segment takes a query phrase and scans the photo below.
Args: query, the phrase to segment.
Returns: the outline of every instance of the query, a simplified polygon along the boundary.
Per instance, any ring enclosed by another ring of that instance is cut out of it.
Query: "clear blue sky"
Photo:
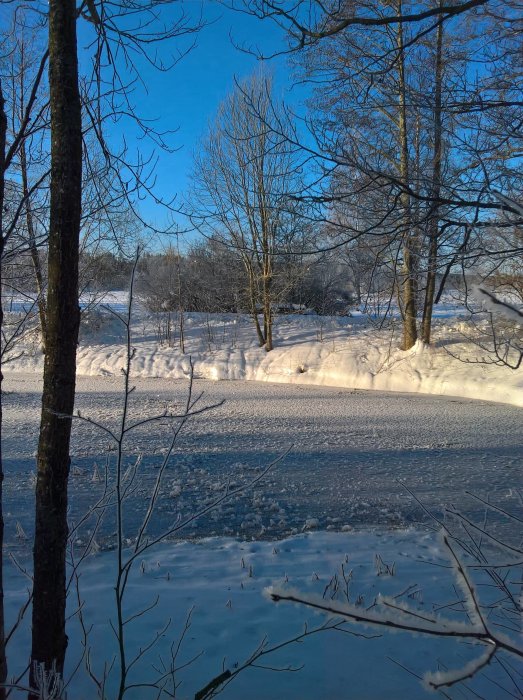
[[[170,199],[175,193],[181,198],[188,185],[188,175],[191,169],[193,153],[215,113],[220,102],[234,87],[234,77],[241,78],[251,73],[260,64],[256,58],[238,50],[231,41],[230,34],[236,44],[258,48],[266,55],[285,49],[285,35],[270,21],[261,21],[227,9],[211,0],[206,0],[201,6],[199,2],[183,2],[186,12],[198,18],[201,10],[208,25],[190,40],[196,40],[196,47],[168,73],[157,72],[144,62],[142,73],[147,89],[137,85],[132,97],[140,116],[156,119],[155,126],[158,130],[179,129],[168,138],[171,145],[179,149],[175,154],[168,154],[157,151],[159,159],[156,169],[156,191],[161,198]],[[296,89],[292,89],[285,57],[279,57],[266,62],[274,76],[276,96],[283,97],[296,106],[299,99]],[[143,216],[161,226],[169,219],[165,210],[149,199],[140,205]],[[190,42],[183,40],[159,47],[160,53],[167,63],[176,49],[184,50]],[[138,147],[150,153],[150,144],[132,142],[136,139],[131,125],[126,125],[126,139],[131,151]],[[80,29],[79,38],[81,60],[88,58],[82,47],[86,42],[85,36]],[[122,128],[122,123],[114,129],[113,138],[118,142]]]

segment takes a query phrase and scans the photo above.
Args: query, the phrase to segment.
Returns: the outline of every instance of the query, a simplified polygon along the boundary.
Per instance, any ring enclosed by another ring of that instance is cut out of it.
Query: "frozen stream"
[[[293,444],[291,452],[263,481],[179,533],[180,537],[220,534],[274,538],[301,531],[305,526],[336,530],[372,526],[397,526],[425,520],[422,510],[399,482],[404,482],[429,509],[440,514],[443,504],[452,504],[479,518],[483,516],[481,505],[465,494],[469,490],[510,510],[515,504],[523,466],[523,411],[513,406],[434,396],[354,391],[320,387],[248,382],[217,382],[195,380],[193,394],[204,392],[201,405],[225,401],[221,407],[192,419],[178,438],[160,493],[156,515],[148,530],[153,535],[216,498],[228,478],[235,487],[255,477],[259,470]],[[17,521],[29,537],[32,526],[33,475],[39,417],[41,382],[33,375],[5,374],[3,446],[6,476],[5,485],[6,536],[12,547],[24,547],[24,540],[16,535]],[[108,456],[111,471],[113,456],[106,434],[76,421],[72,449],[71,518],[74,522],[104,488],[95,475],[102,474]],[[137,487],[126,505],[126,532],[131,538],[143,514],[161,460],[172,434],[172,426],[155,423],[128,436],[128,462],[143,454]],[[117,427],[121,406],[121,379],[113,377],[79,377],[76,409],[113,429]],[[141,418],[183,405],[189,384],[182,380],[138,379],[132,398],[132,417]],[[99,541],[103,545],[110,541],[114,526],[113,513],[107,513]]]

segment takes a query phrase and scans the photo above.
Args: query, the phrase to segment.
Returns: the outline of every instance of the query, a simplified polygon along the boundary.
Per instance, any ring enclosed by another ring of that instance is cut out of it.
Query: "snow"
[[[493,314],[501,315],[519,325],[523,326],[523,312],[516,305],[510,295],[504,295],[501,299],[487,290],[477,286],[471,289],[475,299]]]
[[[130,681],[148,682],[153,676],[152,664],[157,666],[160,655],[167,662],[172,641],[177,642],[189,611],[193,609],[189,633],[185,637],[176,665],[181,666],[191,659],[197,659],[177,674],[180,686],[176,697],[193,698],[194,692],[226,668],[233,671],[244,662],[265,638],[269,647],[301,634],[306,623],[309,630],[337,621],[296,605],[274,604],[261,594],[266,587],[275,584],[287,590],[297,589],[319,599],[341,565],[352,572],[349,599],[359,601],[356,610],[363,611],[381,593],[417,607],[423,615],[456,598],[451,577],[437,539],[431,534],[410,530],[398,532],[344,534],[320,532],[299,535],[279,542],[259,541],[244,542],[226,538],[203,539],[197,545],[185,542],[160,546],[134,568],[125,607],[127,616],[138,612],[159,597],[159,604],[128,627],[129,656],[145,645],[170,621],[158,643],[134,669]],[[253,700],[284,698],[307,699],[353,697],[369,700],[410,698],[417,700],[431,697],[417,678],[403,669],[402,665],[421,678],[424,673],[471,663],[481,654],[481,645],[417,636],[413,654],[411,637],[401,632],[391,634],[348,623],[342,631],[321,631],[261,659],[258,665],[274,668],[301,668],[295,672],[276,672],[253,667],[243,672],[228,686],[224,696],[233,700],[249,697]],[[111,660],[116,650],[108,620],[114,619],[112,582],[115,574],[115,552],[104,552],[91,556],[82,568],[80,591],[86,625],[92,626],[88,640],[93,671],[100,675],[104,661]],[[7,582],[8,615],[11,621],[26,597],[27,582],[19,571],[9,567]],[[510,685],[496,663],[468,684],[471,693],[480,691],[483,697],[501,697],[487,693],[494,682]],[[10,644],[11,674],[21,670],[25,662],[29,620],[25,618],[24,625]],[[82,670],[75,675],[68,689],[69,697],[80,700],[96,697],[94,686]],[[82,653],[77,617],[72,617],[69,630],[68,671],[74,669]],[[378,576],[373,561],[377,551],[385,561],[396,560],[395,576]],[[133,700],[148,700],[156,695],[143,689],[128,694]],[[458,625],[462,616],[448,609]],[[108,687],[112,691],[116,681],[113,671]],[[78,605],[73,596],[70,602],[71,613]]]
[[[133,325],[133,345],[136,351],[133,367],[134,377],[187,378],[192,360],[197,377],[215,380],[248,380],[369,390],[433,394],[501,402],[523,407],[523,367],[517,371],[495,365],[487,355],[469,340],[476,332],[464,318],[464,309],[452,301],[436,307],[432,345],[426,346],[420,341],[409,351],[399,351],[399,325],[394,329],[379,330],[358,311],[349,317],[320,317],[309,315],[283,315],[276,318],[274,336],[275,349],[269,353],[257,346],[252,322],[247,316],[228,314],[206,314],[190,313],[185,315],[185,354],[180,351],[177,341],[171,346],[161,340],[159,316],[149,315],[137,302]],[[124,327],[106,308],[122,313],[127,298],[124,292],[112,292],[103,302],[107,305],[86,312],[78,355],[78,373],[87,376],[118,376],[125,361],[125,350],[122,344]],[[41,372],[43,359],[37,343],[27,341],[24,355],[6,366],[7,371]],[[172,314],[173,331],[177,339],[176,314]]]
[[[180,435],[167,468],[148,535],[155,537],[176,521],[211,505],[225,490],[248,486],[279,454],[290,451],[256,486],[236,495],[136,562],[129,584],[126,611],[131,617],[158,598],[158,604],[128,627],[130,654],[159,634],[158,643],[135,668],[133,678],[145,683],[182,633],[188,612],[194,610],[177,661],[178,698],[188,698],[226,667],[234,673],[262,643],[273,646],[336,620],[287,603],[275,604],[262,595],[264,590],[296,590],[313,599],[334,595],[333,574],[350,570],[350,604],[358,609],[392,599],[403,609],[419,608],[427,617],[441,609],[456,627],[468,621],[456,599],[462,592],[441,540],[426,528],[428,517],[419,504],[442,518],[445,505],[453,504],[476,522],[483,522],[484,505],[469,494],[477,494],[509,512],[517,512],[523,462],[523,373],[481,362],[480,351],[465,338],[472,330],[450,303],[438,309],[433,344],[400,352],[398,331],[378,330],[360,314],[349,317],[280,316],[276,322],[274,352],[257,348],[250,319],[241,316],[186,314],[185,354],[175,341],[171,347],[159,338],[158,320],[138,307],[133,323],[134,360],[130,420],[181,410],[186,401],[192,362],[194,372],[193,395],[203,394],[199,405],[217,405],[213,410],[191,419]],[[227,687],[224,697],[260,700],[357,697],[367,700],[430,697],[425,683],[450,681],[482,664],[484,649],[482,645],[396,633],[374,638],[378,630],[347,623],[345,630],[322,630],[259,660],[258,666],[304,669],[284,673],[249,667]],[[20,565],[7,564],[5,585],[8,622],[13,623],[27,598],[33,516],[34,460],[40,413],[42,357],[36,332],[22,339],[23,355],[4,367],[2,445],[5,468],[4,499],[6,550]],[[122,404],[123,330],[117,318],[106,310],[92,309],[84,317],[79,352],[76,410],[111,428],[117,427]],[[108,513],[80,571],[80,592],[93,668],[97,674],[116,652],[109,619],[114,620],[115,515]],[[85,423],[75,421],[71,448],[70,519],[76,523],[103,491],[106,466],[111,483],[115,456],[106,434]],[[124,523],[127,544],[132,544],[177,421],[165,419],[133,430],[125,445],[125,466],[138,465],[137,487],[126,504]],[[451,697],[501,698],[500,687],[517,696],[518,689],[496,659],[464,684],[444,690]],[[82,655],[82,642],[74,590],[69,598],[70,616],[66,681]],[[29,612],[8,647],[11,675],[24,668],[29,650]],[[84,670],[78,670],[68,687],[68,698],[87,700],[97,695]],[[488,521],[490,532],[517,540],[513,522],[492,510]],[[119,314],[125,310],[126,294],[114,293],[104,301]],[[89,541],[91,521],[74,533],[78,552]],[[143,700],[157,696],[141,688],[125,697]],[[492,560],[505,562],[510,552],[500,550]],[[511,673],[516,679],[523,669],[512,659]],[[521,580],[521,570],[512,570],[510,579]]]
[[[500,507],[514,510],[523,462],[523,434],[520,409],[509,405],[421,395],[356,391],[336,388],[252,382],[216,382],[200,379],[194,381],[194,396],[203,392],[201,405],[223,404],[203,415],[192,418],[181,433],[161,487],[158,513],[150,528],[156,534],[173,518],[196,511],[214,499],[228,480],[232,488],[247,482],[292,445],[289,455],[251,492],[236,498],[183,533],[184,538],[230,534],[241,537],[281,538],[311,527],[334,530],[374,526],[399,527],[428,519],[405,486],[429,509],[440,515],[445,504],[453,503],[481,519],[483,507],[466,492],[492,497]],[[40,416],[41,379],[33,374],[6,373],[4,402],[3,453],[7,471],[4,487],[5,509],[11,514],[6,525],[7,542],[17,544],[16,524],[17,520],[30,538],[33,521],[34,462]],[[70,508],[72,520],[78,519],[103,490],[103,475],[107,458],[112,469],[112,446],[106,434],[82,422],[75,422],[71,450]],[[129,528],[135,527],[172,435],[170,422],[162,421],[133,431],[125,443],[126,465],[133,464],[140,454],[140,488],[130,503]],[[111,428],[117,428],[121,407],[122,377],[78,377],[76,409]],[[132,383],[137,387],[131,396],[130,419],[142,418],[168,410],[179,411],[186,401],[188,380],[138,379]],[[114,528],[109,518],[99,542],[102,546]]]

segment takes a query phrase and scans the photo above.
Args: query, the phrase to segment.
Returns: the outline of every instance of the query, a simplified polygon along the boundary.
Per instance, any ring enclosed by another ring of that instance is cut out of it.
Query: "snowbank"
[[[180,350],[176,314],[171,315],[170,346],[165,339],[166,315],[151,317],[142,310],[136,312],[133,329],[133,343],[136,352],[132,373],[137,377],[183,378],[190,375],[192,361],[196,376],[213,380],[241,380],[320,385],[359,389],[444,395],[491,401],[523,406],[523,368],[517,371],[497,365],[465,336],[470,331],[459,317],[459,309],[445,308],[435,320],[432,346],[427,346],[419,342],[408,352],[399,351],[399,331],[378,330],[369,325],[364,317],[334,318],[293,315],[277,317],[275,325],[275,349],[269,353],[256,346],[254,330],[248,317],[233,315],[187,314],[184,319],[185,353]],[[125,349],[123,345],[123,329],[115,317],[98,311],[98,317],[90,315],[82,330],[78,359],[78,373],[84,375],[119,375],[125,362]],[[41,371],[43,364],[40,350],[26,347],[25,354],[4,368],[9,371]],[[120,311],[121,299],[116,296],[113,301]]]

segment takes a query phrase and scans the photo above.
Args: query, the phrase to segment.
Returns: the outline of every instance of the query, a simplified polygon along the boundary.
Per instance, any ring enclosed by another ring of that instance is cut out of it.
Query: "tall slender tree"
[[[417,339],[416,310],[416,271],[415,250],[416,246],[411,213],[411,205],[409,193],[409,149],[407,107],[407,84],[404,45],[404,32],[403,25],[400,21],[396,28],[397,68],[397,90],[398,96],[397,123],[399,147],[399,174],[403,189],[400,196],[401,208],[401,215],[403,220],[402,243],[403,252],[402,297],[400,307],[403,323],[403,339],[402,348],[407,351],[414,345]],[[402,17],[402,0],[398,0],[397,7],[397,15]]]
[[[166,146],[162,136],[141,121],[130,103],[127,81],[122,80],[120,69],[136,76],[140,73],[131,56],[143,55],[152,65],[165,70],[160,58],[149,56],[151,44],[197,32],[202,25],[201,19],[191,24],[183,9],[164,22],[158,11],[160,6],[174,5],[176,0],[116,0],[110,3],[94,0],[76,4],[75,0],[49,0],[48,31],[50,126],[51,158],[45,353],[42,411],[38,446],[35,518],[33,603],[30,685],[35,692],[40,669],[63,672],[67,641],[65,626],[66,592],[67,494],[70,460],[69,453],[76,372],[76,351],[80,318],[78,292],[79,244],[82,206],[82,101],[80,97],[76,23],[79,18],[87,20],[93,32],[96,48],[91,86],[83,102],[90,130],[95,134],[108,168],[125,193],[123,197],[133,210],[131,192],[150,190],[142,159],[138,156],[138,164],[127,161],[125,149],[115,155],[104,138],[103,127],[106,114],[120,113],[119,100],[126,104],[122,112],[129,115],[143,132],[161,146]],[[129,188],[123,172],[129,173],[136,183]],[[121,53],[126,57],[120,61],[115,57]],[[107,210],[102,203],[101,209],[107,216]]]
[[[79,324],[78,285],[78,261],[82,184],[82,126],[78,74],[76,23],[77,13],[75,0],[49,0],[49,79],[51,122],[51,168],[46,348],[40,431],[38,444],[34,552],[34,573],[30,685],[35,688],[37,667],[42,663],[47,671],[53,668],[61,674],[63,670],[67,641],[65,629],[67,516],[67,485],[70,460],[69,453],[72,415],[74,404],[77,344]]]
[[[7,665],[5,645],[4,593],[3,584],[3,553],[4,531],[3,500],[3,485],[4,477],[1,440],[0,441],[0,699],[4,700],[6,692],[3,686],[7,679]],[[3,257],[4,241],[3,215],[4,209],[5,175],[7,124],[7,118],[1,80],[0,81],[0,261]],[[3,329],[3,309],[0,303],[0,333]],[[2,400],[0,391],[0,436],[3,416],[2,411]],[[0,390],[3,377],[0,366]]]
[[[6,268],[21,249],[20,238],[20,230],[23,226],[24,206],[27,199],[39,186],[41,179],[23,194],[18,185],[19,172],[17,165],[22,146],[41,126],[40,113],[36,108],[37,98],[41,85],[47,61],[47,51],[34,63],[31,77],[28,76],[26,99],[22,108],[18,110],[13,99],[12,89],[17,71],[15,64],[18,57],[19,34],[18,36],[16,23],[7,26],[0,34],[0,44],[2,48],[2,74],[0,78],[0,242],[1,292],[11,284],[12,280],[6,280]],[[3,541],[4,537],[3,492],[4,473],[1,446],[0,449],[0,699],[7,696],[6,685],[8,668],[6,650],[3,584]],[[20,325],[13,331],[6,329],[2,303],[0,306],[1,359],[4,363],[20,330]],[[3,417],[2,402],[2,391],[0,391],[0,433],[2,426]],[[0,390],[3,380],[3,375],[0,370]]]
[[[434,93],[433,126],[432,184],[432,190],[431,194],[432,202],[427,223],[429,248],[428,252],[425,296],[421,329],[423,342],[429,345],[431,337],[432,318],[437,275],[439,239],[439,201],[441,193],[442,163],[443,159],[442,110],[443,55],[443,23],[440,23],[437,32],[435,57],[434,62]]]

